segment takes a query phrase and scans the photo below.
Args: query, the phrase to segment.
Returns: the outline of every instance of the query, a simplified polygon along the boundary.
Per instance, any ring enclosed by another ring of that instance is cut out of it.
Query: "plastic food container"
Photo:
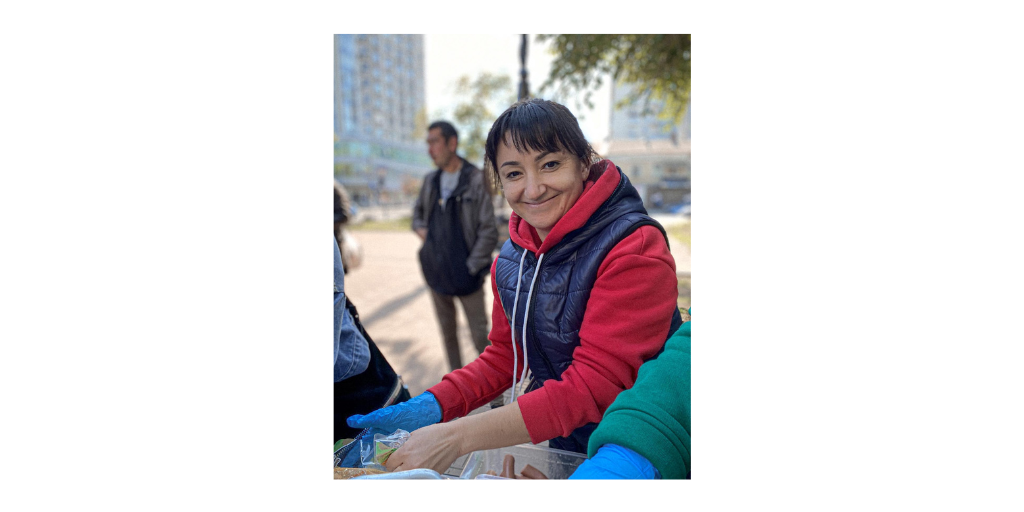
[[[512,455],[515,460],[515,474],[521,474],[522,468],[528,464],[542,472],[550,479],[567,479],[587,457],[583,454],[548,448],[527,443],[510,447],[474,452],[467,458],[460,479],[488,479],[497,478],[486,474],[489,470],[497,474],[501,474],[503,461],[506,454]]]
[[[430,469],[415,469],[413,470],[362,476],[353,478],[352,480],[395,480],[414,479],[441,480],[449,478],[442,475],[437,472]]]

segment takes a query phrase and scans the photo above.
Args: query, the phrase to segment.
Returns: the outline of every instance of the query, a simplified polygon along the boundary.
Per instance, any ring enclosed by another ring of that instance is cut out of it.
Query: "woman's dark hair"
[[[485,148],[485,156],[493,172],[496,182],[500,183],[496,155],[498,146],[503,143],[506,135],[510,133],[513,146],[520,151],[528,150],[537,151],[565,151],[577,157],[586,167],[597,161],[597,155],[582,133],[577,120],[565,106],[551,101],[535,98],[519,101],[511,106],[499,116],[492,126],[487,138]]]

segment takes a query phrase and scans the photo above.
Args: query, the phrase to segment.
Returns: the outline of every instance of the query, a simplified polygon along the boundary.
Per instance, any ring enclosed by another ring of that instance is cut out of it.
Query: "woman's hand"
[[[442,474],[446,472],[454,461],[460,456],[460,439],[453,423],[444,423],[423,427],[411,433],[409,439],[388,458],[385,464],[388,471],[402,471],[423,468],[431,469]]]
[[[398,471],[422,468],[429,468],[443,474],[459,456],[475,451],[506,447],[531,441],[523,419],[518,402],[500,408],[465,417],[448,423],[441,423],[423,427],[411,433],[409,439],[387,459],[385,466],[390,471]]]

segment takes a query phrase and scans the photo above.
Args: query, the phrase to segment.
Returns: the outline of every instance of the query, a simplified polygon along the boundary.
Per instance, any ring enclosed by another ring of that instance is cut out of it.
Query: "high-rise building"
[[[658,114],[663,110],[663,102],[652,98],[646,108],[643,99],[618,109],[613,108],[616,104],[635,91],[635,87],[628,84],[616,83],[612,88],[612,103],[613,109],[611,114],[610,133],[611,139],[652,140],[664,140],[679,136],[679,127],[667,120],[659,119]]]
[[[609,138],[602,148],[602,153],[620,167],[638,190],[646,206],[656,210],[689,200],[690,188],[690,111],[689,106],[680,124],[659,118],[664,106],[663,102],[653,99],[645,106],[644,99],[616,110],[615,104],[634,90],[630,85],[618,83],[612,86],[612,107]]]
[[[417,126],[417,119],[425,120],[424,59],[423,35],[340,34],[334,36],[334,100],[335,174],[357,200],[368,199],[390,202],[406,201],[432,165],[425,148],[425,126]]]

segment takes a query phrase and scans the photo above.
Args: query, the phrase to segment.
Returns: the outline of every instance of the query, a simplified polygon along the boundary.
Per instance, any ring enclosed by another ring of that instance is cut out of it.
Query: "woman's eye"
[[[558,166],[560,162],[556,161],[549,161],[543,165],[543,168],[548,169],[552,169]]]
[[[516,177],[520,174],[519,171],[511,171],[505,174],[505,176],[506,180],[510,180],[515,178]]]

